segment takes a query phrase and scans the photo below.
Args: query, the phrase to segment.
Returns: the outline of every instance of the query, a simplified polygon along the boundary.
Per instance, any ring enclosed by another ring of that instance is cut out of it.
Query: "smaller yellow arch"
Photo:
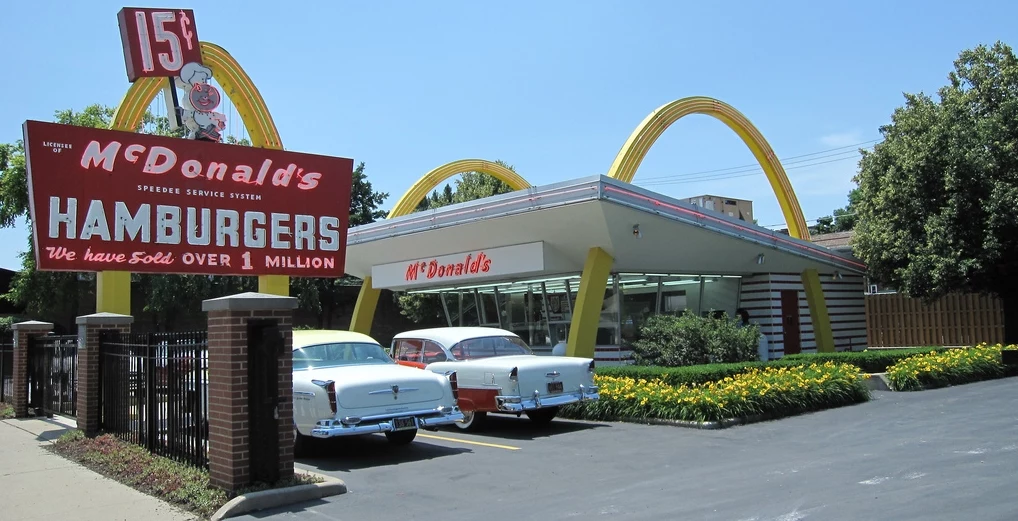
[[[411,187],[397,202],[387,216],[387,218],[399,217],[411,213],[429,192],[435,188],[442,182],[453,176],[468,172],[479,172],[491,175],[506,183],[514,190],[521,190],[532,186],[516,172],[499,164],[479,159],[461,159],[440,166],[428,172],[417,181]]]
[[[200,42],[203,63],[212,69],[214,76],[240,115],[255,147],[282,150],[283,146],[277,129],[263,98],[251,79],[236,60],[223,47],[207,42]],[[110,125],[110,129],[130,132],[137,131],[148,108],[165,84],[166,78],[144,77],[134,82],[128,90],[116,110]],[[96,311],[131,314],[130,272],[110,271],[97,273]],[[289,276],[259,276],[259,292],[289,296]]]
[[[423,199],[442,182],[453,176],[468,172],[478,172],[491,175],[506,183],[514,190],[522,190],[532,186],[524,178],[512,170],[497,163],[479,159],[461,159],[440,166],[430,171],[417,180],[397,202],[387,215],[387,219],[398,217],[412,213]],[[380,290],[371,287],[371,276],[364,278],[351,319],[350,330],[370,335],[371,327],[377,306]]]
[[[733,107],[719,100],[710,97],[696,96],[679,99],[661,106],[646,117],[629,137],[611,165],[608,176],[631,183],[639,166],[650,148],[671,124],[690,114],[702,114],[714,117],[736,132],[751,151],[765,172],[781,208],[791,236],[809,241],[809,231],[800,206],[783,167],[764,137],[748,119]]]

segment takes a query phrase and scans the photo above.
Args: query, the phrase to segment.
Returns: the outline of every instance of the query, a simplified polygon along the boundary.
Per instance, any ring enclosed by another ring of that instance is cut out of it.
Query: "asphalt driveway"
[[[617,519],[770,521],[887,519],[891,520],[1018,520],[1018,377],[918,393],[877,392],[870,403],[712,432],[674,427],[556,420],[551,427],[538,428],[523,419],[507,418],[489,422],[489,431],[482,435],[466,435],[455,431],[423,432],[411,446],[393,449],[381,435],[336,442],[297,465],[342,478],[350,492],[320,501],[256,513],[235,519],[414,520],[552,521],[606,517]]]

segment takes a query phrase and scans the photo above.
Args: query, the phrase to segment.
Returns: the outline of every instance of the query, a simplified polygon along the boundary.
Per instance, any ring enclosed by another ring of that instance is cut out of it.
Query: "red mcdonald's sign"
[[[38,269],[50,271],[103,271],[235,275],[282,275],[312,277],[336,277],[343,276],[353,161],[349,159],[41,122],[27,121],[24,126],[33,238]]]

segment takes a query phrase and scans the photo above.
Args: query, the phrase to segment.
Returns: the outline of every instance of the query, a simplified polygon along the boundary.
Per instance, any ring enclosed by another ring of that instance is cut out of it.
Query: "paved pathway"
[[[0,421],[0,504],[4,519],[24,521],[63,519],[72,519],[76,521],[95,521],[143,520],[150,521],[191,520],[197,517],[101,475],[49,451],[44,447],[73,427],[74,422],[61,418],[47,419],[33,418]]]

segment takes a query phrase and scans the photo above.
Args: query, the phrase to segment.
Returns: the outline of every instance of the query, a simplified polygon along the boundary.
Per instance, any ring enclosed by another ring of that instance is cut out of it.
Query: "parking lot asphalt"
[[[784,419],[712,431],[676,427],[558,420],[544,429],[514,417],[491,419],[487,433],[470,435],[450,430],[422,432],[411,446],[391,447],[381,435],[336,441],[297,463],[302,467],[342,478],[350,492],[324,500],[250,514],[236,519],[415,520],[481,519],[485,521],[557,520],[590,518],[676,520],[777,521],[882,519],[1012,521],[1018,518],[1018,379],[1012,378],[916,393],[875,392],[872,402]]]

